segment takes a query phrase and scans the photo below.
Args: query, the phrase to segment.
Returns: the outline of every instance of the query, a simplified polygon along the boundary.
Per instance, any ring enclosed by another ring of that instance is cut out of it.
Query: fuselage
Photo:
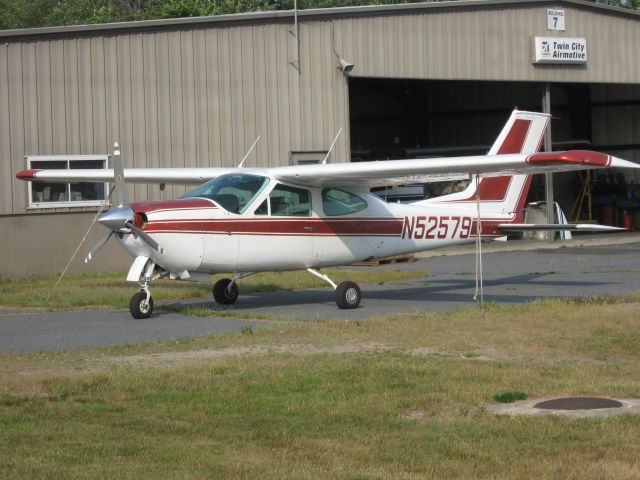
[[[476,236],[478,210],[474,202],[411,204],[388,203],[364,190],[299,186],[279,182],[265,175],[263,184],[252,178],[253,186],[243,192],[244,184],[225,186],[216,190],[197,188],[190,197],[173,200],[135,203],[129,205],[136,214],[136,225],[162,245],[162,253],[154,250],[134,234],[120,234],[119,241],[132,256],[148,256],[159,266],[181,278],[189,278],[184,273],[203,273],[279,271],[346,265],[365,260],[409,253],[452,245],[473,242]],[[493,212],[487,217],[483,211],[483,237],[498,236],[497,224],[515,220],[513,212]]]

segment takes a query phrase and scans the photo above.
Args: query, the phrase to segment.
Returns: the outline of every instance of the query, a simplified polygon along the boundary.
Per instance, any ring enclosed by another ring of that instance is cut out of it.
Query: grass
[[[527,398],[527,394],[519,390],[514,390],[516,391],[511,391],[498,393],[493,396],[493,400],[500,403],[513,403],[519,400],[523,400]]]
[[[119,308],[128,306],[131,297],[137,287],[133,284],[125,281],[126,275],[120,271],[112,273],[71,275],[64,278],[49,300],[45,301],[58,277],[52,275],[33,277],[22,279],[10,279],[6,277],[0,277],[0,307],[40,307],[52,309],[100,306],[107,306]],[[326,286],[326,283],[306,272],[298,271],[278,273],[262,273],[240,280],[238,284],[242,293],[248,293],[303,289]],[[377,284],[388,283],[427,276],[421,272],[404,272],[396,270],[364,270],[327,269],[322,271],[337,283],[349,279],[361,284]],[[152,284],[152,291],[155,301],[176,300],[211,296],[212,284],[173,281],[162,279]],[[212,283],[224,276],[217,275],[212,277]]]
[[[443,314],[415,314],[353,322],[309,322],[194,339],[72,352],[44,352],[20,355],[0,355],[0,478],[402,478],[470,478],[515,479],[544,478],[640,478],[640,416],[629,415],[601,420],[570,419],[553,417],[494,417],[485,410],[497,392],[526,392],[532,398],[562,394],[640,397],[640,334],[640,295],[572,301],[543,301],[515,307],[488,304],[483,315],[475,308]]]

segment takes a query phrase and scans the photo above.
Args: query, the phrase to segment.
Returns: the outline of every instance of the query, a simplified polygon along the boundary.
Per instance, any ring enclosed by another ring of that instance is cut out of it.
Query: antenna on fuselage
[[[321,163],[322,164],[326,164],[327,160],[331,153],[343,129],[341,126],[335,137],[326,155]]]
[[[237,168],[243,168],[244,163],[247,158],[250,154],[260,139],[261,137],[259,134],[258,136],[249,149],[244,157],[240,163]]]

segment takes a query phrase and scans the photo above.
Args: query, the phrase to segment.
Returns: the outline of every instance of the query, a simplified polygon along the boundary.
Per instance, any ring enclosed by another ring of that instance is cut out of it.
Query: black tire
[[[337,286],[336,291],[336,304],[341,309],[354,309],[358,307],[362,297],[360,288],[356,283],[349,281],[344,281]]]
[[[147,305],[146,298],[146,292],[142,290],[134,295],[131,299],[129,308],[132,316],[136,319],[142,319],[149,318],[153,311],[153,298],[149,296],[149,301]]]
[[[216,282],[213,288],[213,296],[216,302],[221,305],[230,305],[236,302],[239,294],[239,291],[236,283],[233,284],[229,291],[229,286],[233,281],[230,279],[226,278],[220,280]]]

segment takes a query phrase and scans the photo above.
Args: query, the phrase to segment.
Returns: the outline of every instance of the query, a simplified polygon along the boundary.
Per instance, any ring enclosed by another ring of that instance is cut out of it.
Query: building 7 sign
[[[585,38],[570,38],[548,37],[534,37],[534,64],[587,64],[587,47]]]
[[[565,15],[564,10],[551,9],[547,9],[547,26],[548,30],[552,30],[565,31]]]

